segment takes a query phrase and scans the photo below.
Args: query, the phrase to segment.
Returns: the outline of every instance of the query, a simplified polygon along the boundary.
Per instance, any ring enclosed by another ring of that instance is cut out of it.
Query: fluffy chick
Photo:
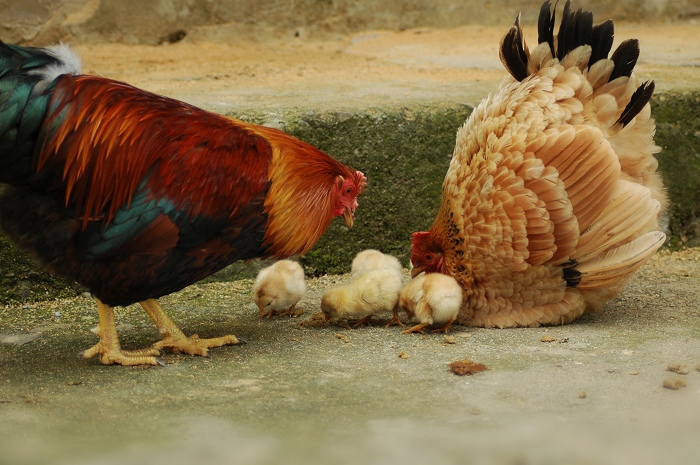
[[[259,316],[269,318],[274,315],[282,316],[292,314],[296,305],[305,294],[306,288],[303,269],[297,262],[290,260],[281,260],[268,267],[261,270],[258,274],[253,287],[254,300],[259,309]],[[281,310],[285,311],[276,313]]]
[[[348,283],[328,289],[322,294],[321,309],[327,320],[335,318],[362,318],[352,327],[357,327],[364,324],[369,324],[371,317],[376,314],[389,311],[394,311],[394,318],[386,325],[401,324],[398,318],[398,306],[399,296],[403,283],[402,275],[391,269],[383,268],[364,272],[352,278]]]
[[[462,290],[456,279],[441,273],[422,273],[407,284],[401,291],[399,305],[404,309],[410,321],[414,316],[420,323],[402,332],[406,334],[417,332],[422,333],[425,327],[435,324],[442,324],[443,326],[434,329],[430,332],[448,332],[451,325],[457,317],[462,304]]]
[[[353,260],[351,267],[351,275],[354,277],[364,272],[372,270],[385,268],[397,270],[401,276],[403,273],[403,267],[397,258],[391,255],[386,254],[374,249],[368,249],[358,253]]]

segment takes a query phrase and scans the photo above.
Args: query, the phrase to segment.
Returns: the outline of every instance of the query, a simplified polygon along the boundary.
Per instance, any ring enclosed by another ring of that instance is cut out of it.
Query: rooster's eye
[[[345,194],[348,195],[352,194],[353,190],[353,188],[352,186],[348,186],[345,190]]]
[[[431,263],[433,261],[433,257],[432,254],[427,254],[424,256],[424,260],[428,263]]]

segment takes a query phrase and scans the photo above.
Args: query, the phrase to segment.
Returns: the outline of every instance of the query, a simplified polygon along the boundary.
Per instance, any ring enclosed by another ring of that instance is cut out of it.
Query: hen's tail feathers
[[[569,0],[565,4],[557,37],[554,36],[556,9],[551,7],[551,2],[547,0],[543,4],[540,11],[538,23],[538,46],[531,54],[524,39],[519,16],[501,41],[500,54],[501,60],[507,70],[516,80],[521,81],[545,67],[560,63],[570,66],[575,65],[599,78],[588,77],[596,89],[621,77],[630,77],[637,62],[640,53],[639,44],[636,39],[629,39],[620,44],[609,59],[612,69],[607,69],[608,55],[612,47],[614,36],[614,23],[610,20],[594,26],[592,13],[580,9],[572,11]],[[654,88],[653,82],[645,82],[636,91],[615,124],[626,125],[641,111],[651,98]],[[566,60],[566,56],[583,46],[590,49],[589,55],[580,50],[571,55],[579,59]],[[599,65],[591,69],[597,62]]]
[[[76,55],[65,45],[47,48],[24,47],[6,44],[0,41],[0,182],[19,184],[27,179],[33,164],[34,148],[50,98],[50,94],[56,77],[65,73],[76,74],[80,72],[80,62]]]
[[[578,266],[577,270],[581,276],[581,280],[576,287],[580,290],[587,289],[598,289],[610,285],[631,274],[641,266],[662,246],[665,240],[665,234],[659,231],[651,231],[630,242],[612,249],[593,260],[587,263]]]

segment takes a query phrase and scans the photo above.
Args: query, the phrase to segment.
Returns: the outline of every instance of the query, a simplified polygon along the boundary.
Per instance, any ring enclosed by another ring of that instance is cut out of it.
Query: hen
[[[640,83],[632,72],[640,52],[637,40],[624,40],[608,59],[613,41],[613,21],[594,26],[591,12],[572,11],[568,1],[565,6],[558,35],[554,37],[555,15],[548,0],[541,7],[538,25],[539,43],[531,52],[524,42],[518,18],[501,43],[500,58],[511,75],[477,107],[457,133],[453,157],[443,183],[441,205],[430,231],[412,234],[412,274],[438,271],[455,277],[463,289],[464,301],[456,322],[470,326],[505,327],[566,324],[588,311],[595,311],[620,292],[632,274],[664,243],[665,235],[658,231],[658,217],[667,202],[654,155],[660,150],[653,142],[655,127],[648,104],[654,89],[653,82]]]
[[[81,283],[96,297],[100,319],[99,342],[84,353],[85,358],[99,354],[102,364],[157,364],[161,347],[190,354],[208,355],[208,348],[239,342],[234,335],[211,339],[187,338],[165,314],[155,299],[179,290],[237,261],[258,257],[279,259],[306,253],[318,240],[335,216],[342,216],[351,228],[358,196],[366,181],[363,174],[345,166],[319,150],[280,131],[213,114],[187,104],[105,78],[80,74],[80,61],[68,47],[30,48],[0,43],[0,184],[0,223],[4,232],[48,270]],[[151,348],[133,351],[121,350],[115,327],[113,307],[129,305],[138,301],[155,323],[163,339]]]

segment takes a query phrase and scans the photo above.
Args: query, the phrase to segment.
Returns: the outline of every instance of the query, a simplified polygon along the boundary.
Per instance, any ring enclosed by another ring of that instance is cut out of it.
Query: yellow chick
[[[386,326],[398,323],[398,306],[399,296],[403,283],[402,275],[391,269],[383,268],[364,272],[352,278],[348,283],[328,289],[322,294],[321,309],[327,320],[335,318],[362,318],[353,327],[369,323],[372,316],[379,313],[393,311],[395,316]]]
[[[282,316],[292,314],[296,305],[306,293],[306,286],[303,269],[297,262],[290,260],[281,260],[266,268],[260,270],[253,286],[253,293],[255,302],[259,309],[259,316],[269,318],[274,315]],[[285,311],[276,313],[281,310]]]
[[[410,321],[414,316],[420,323],[402,332],[406,334],[418,332],[422,334],[425,327],[435,324],[443,324],[430,332],[448,332],[451,325],[456,319],[462,304],[462,290],[456,279],[441,273],[422,273],[407,284],[401,291],[399,305],[404,309]]]
[[[368,249],[358,253],[353,260],[351,267],[351,275],[354,277],[364,272],[379,269],[385,268],[397,270],[401,276],[403,273],[403,267],[397,258],[391,255],[386,254],[374,249]]]

